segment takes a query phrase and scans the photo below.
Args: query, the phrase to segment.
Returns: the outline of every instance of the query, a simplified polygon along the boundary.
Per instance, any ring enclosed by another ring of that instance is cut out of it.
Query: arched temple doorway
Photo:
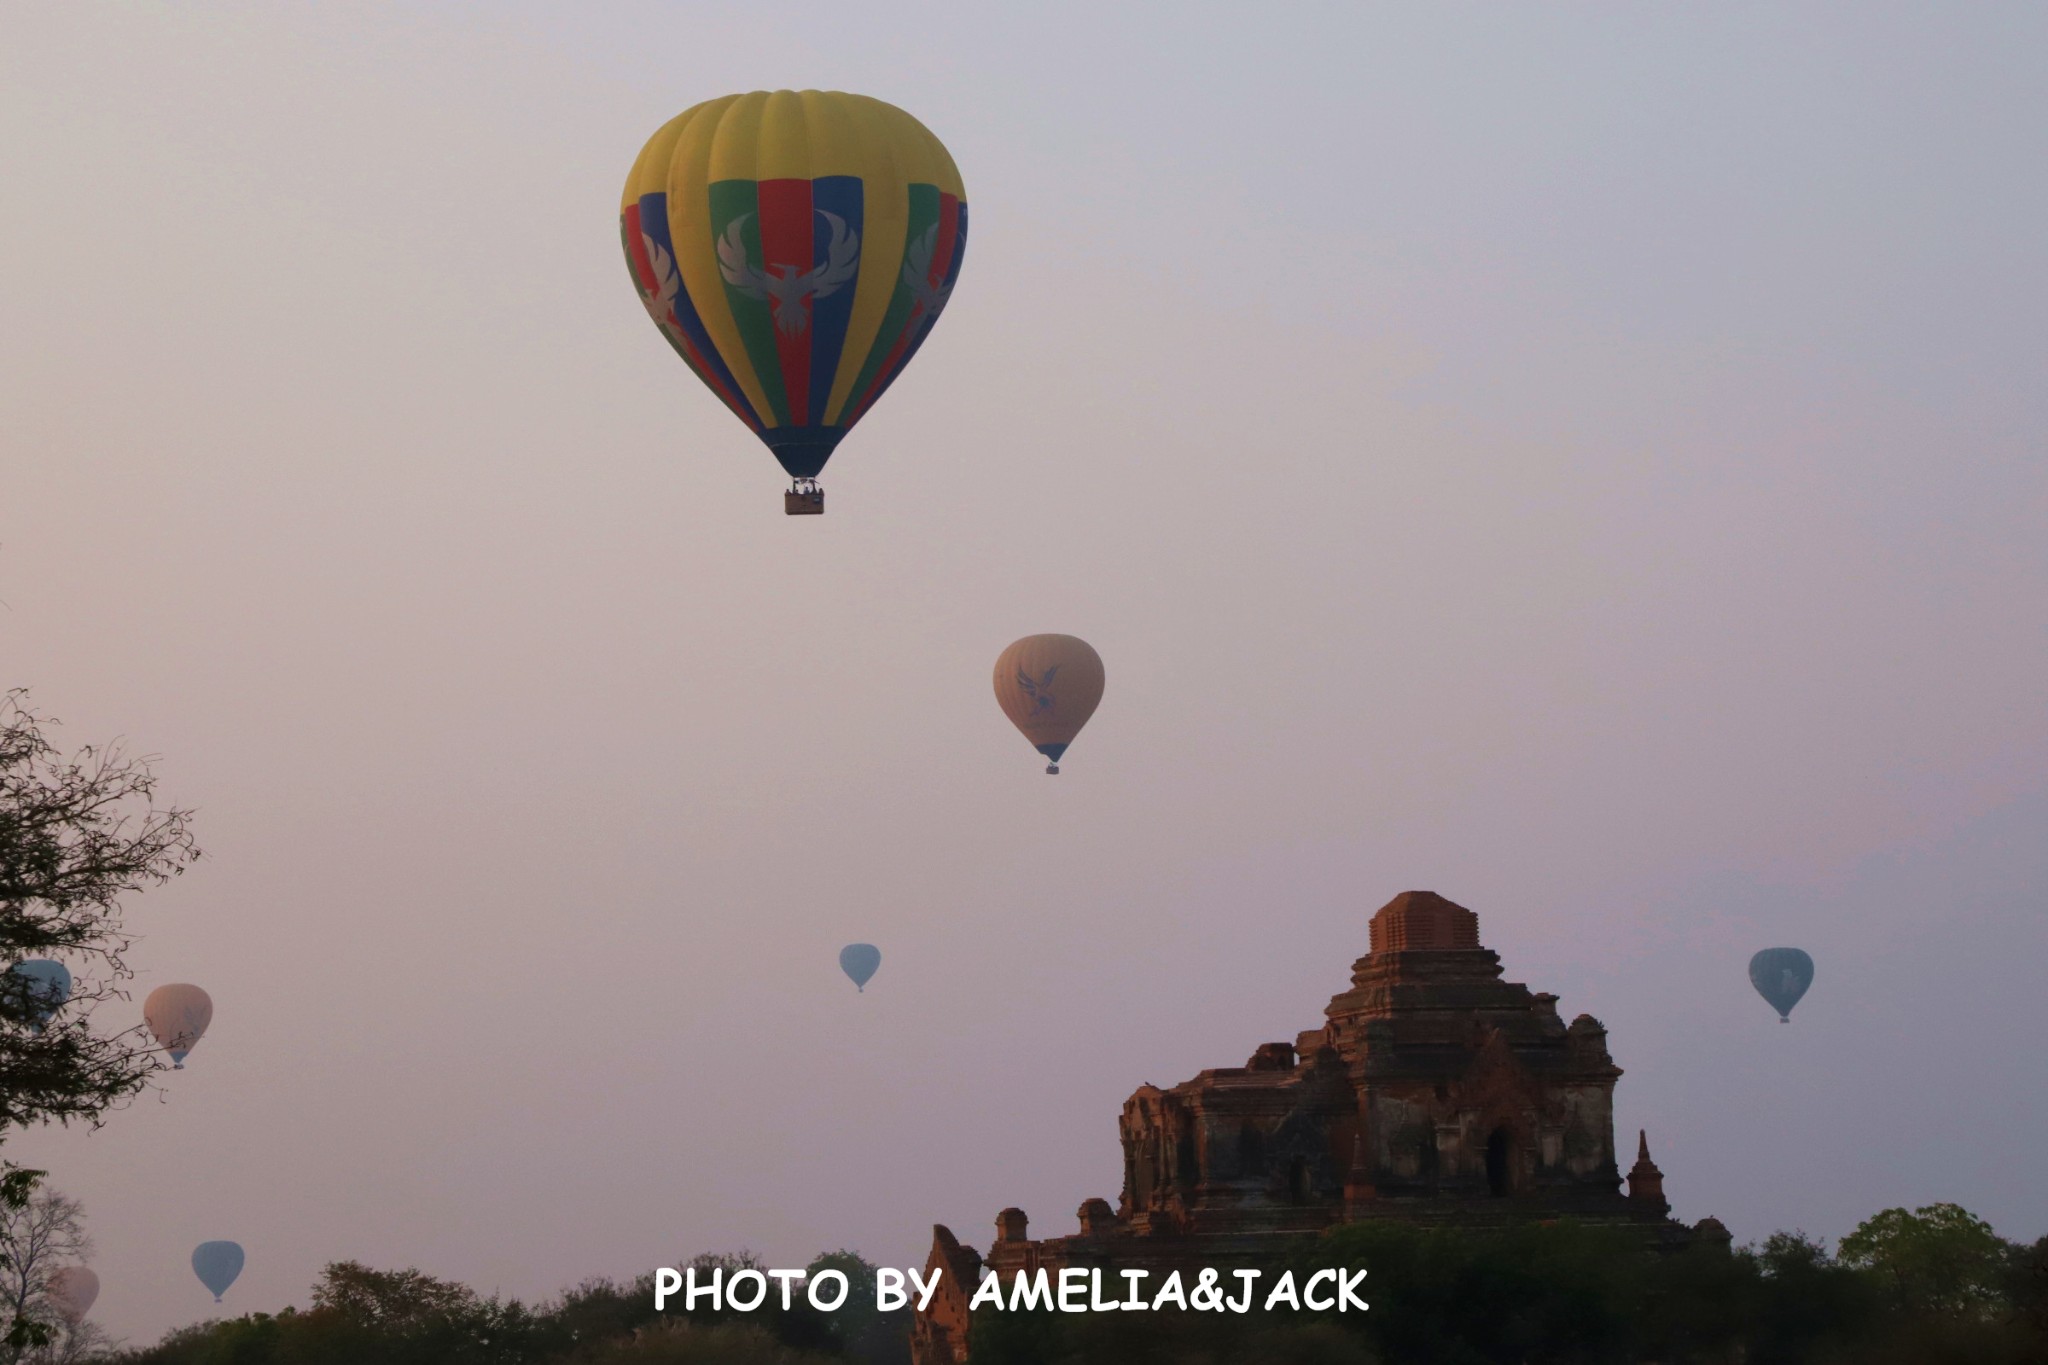
[[[1503,1125],[1494,1129],[1487,1139],[1485,1160],[1488,1185],[1491,1197],[1505,1197],[1510,1193],[1511,1177],[1512,1140],[1507,1128]]]

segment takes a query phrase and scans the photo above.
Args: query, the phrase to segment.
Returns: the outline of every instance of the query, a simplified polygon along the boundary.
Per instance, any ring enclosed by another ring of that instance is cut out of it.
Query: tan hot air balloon
[[[1035,748],[1049,759],[1047,774],[1058,774],[1058,760],[1096,709],[1104,690],[1105,674],[1100,655],[1082,639],[1064,634],[1039,634],[1018,639],[1001,653],[994,668],[994,690],[1001,709]]]
[[[99,1279],[94,1271],[84,1266],[62,1267],[49,1275],[46,1287],[47,1297],[60,1316],[75,1328],[89,1311],[100,1289]]]
[[[183,1069],[183,1059],[204,1034],[211,1020],[213,1008],[209,995],[196,985],[176,983],[158,987],[147,997],[144,1007],[145,1021],[158,1042],[169,1051],[176,1069]]]

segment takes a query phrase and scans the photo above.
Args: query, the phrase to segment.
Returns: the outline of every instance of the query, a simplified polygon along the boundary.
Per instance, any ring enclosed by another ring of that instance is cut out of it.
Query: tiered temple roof
[[[1329,1000],[1322,1027],[1258,1047],[1243,1066],[1208,1070],[1168,1089],[1142,1085],[1122,1112],[1123,1190],[1115,1208],[1098,1197],[1082,1204],[1078,1233],[1032,1241],[1022,1209],[1004,1209],[985,1266],[1000,1276],[1073,1266],[1164,1270],[1258,1264],[1282,1253],[1296,1239],[1339,1223],[1374,1218],[1485,1226],[1519,1219],[1560,1217],[1637,1227],[1654,1243],[1679,1247],[1699,1236],[1727,1237],[1713,1219],[1694,1230],[1672,1221],[1644,1136],[1624,1195],[1613,1140],[1612,1093],[1618,1077],[1600,1021],[1583,1013],[1566,1025],[1552,996],[1503,980],[1498,955],[1481,945],[1477,915],[1431,891],[1410,891],[1393,898],[1369,922],[1369,952],[1353,964],[1351,987]],[[983,1258],[937,1227],[932,1263],[948,1265],[948,1289],[918,1323],[914,1339],[919,1365],[953,1365],[964,1358],[968,1257],[978,1275]]]

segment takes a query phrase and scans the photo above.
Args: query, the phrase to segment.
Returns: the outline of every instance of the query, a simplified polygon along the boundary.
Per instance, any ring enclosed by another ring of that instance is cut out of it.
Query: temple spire
[[[1630,1199],[1668,1208],[1662,1189],[1662,1173],[1650,1157],[1645,1130],[1639,1128],[1639,1147],[1637,1160],[1627,1175]]]

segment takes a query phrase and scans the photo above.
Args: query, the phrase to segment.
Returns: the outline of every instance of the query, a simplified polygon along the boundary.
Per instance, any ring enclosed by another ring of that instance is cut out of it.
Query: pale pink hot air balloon
[[[1099,654],[1084,640],[1064,634],[1041,634],[1021,638],[1007,647],[996,660],[993,679],[996,698],[1003,712],[1037,750],[1050,760],[1045,772],[1057,775],[1061,758],[1098,706],[1105,687],[1105,669]]]
[[[100,1282],[95,1272],[85,1266],[69,1266],[54,1271],[47,1280],[46,1293],[51,1304],[65,1321],[75,1327],[88,1313],[100,1289]]]
[[[183,1059],[204,1034],[211,1020],[213,1009],[209,995],[195,984],[175,983],[157,987],[147,998],[144,1005],[145,1021],[158,1042],[169,1051],[176,1069],[183,1069]]]

